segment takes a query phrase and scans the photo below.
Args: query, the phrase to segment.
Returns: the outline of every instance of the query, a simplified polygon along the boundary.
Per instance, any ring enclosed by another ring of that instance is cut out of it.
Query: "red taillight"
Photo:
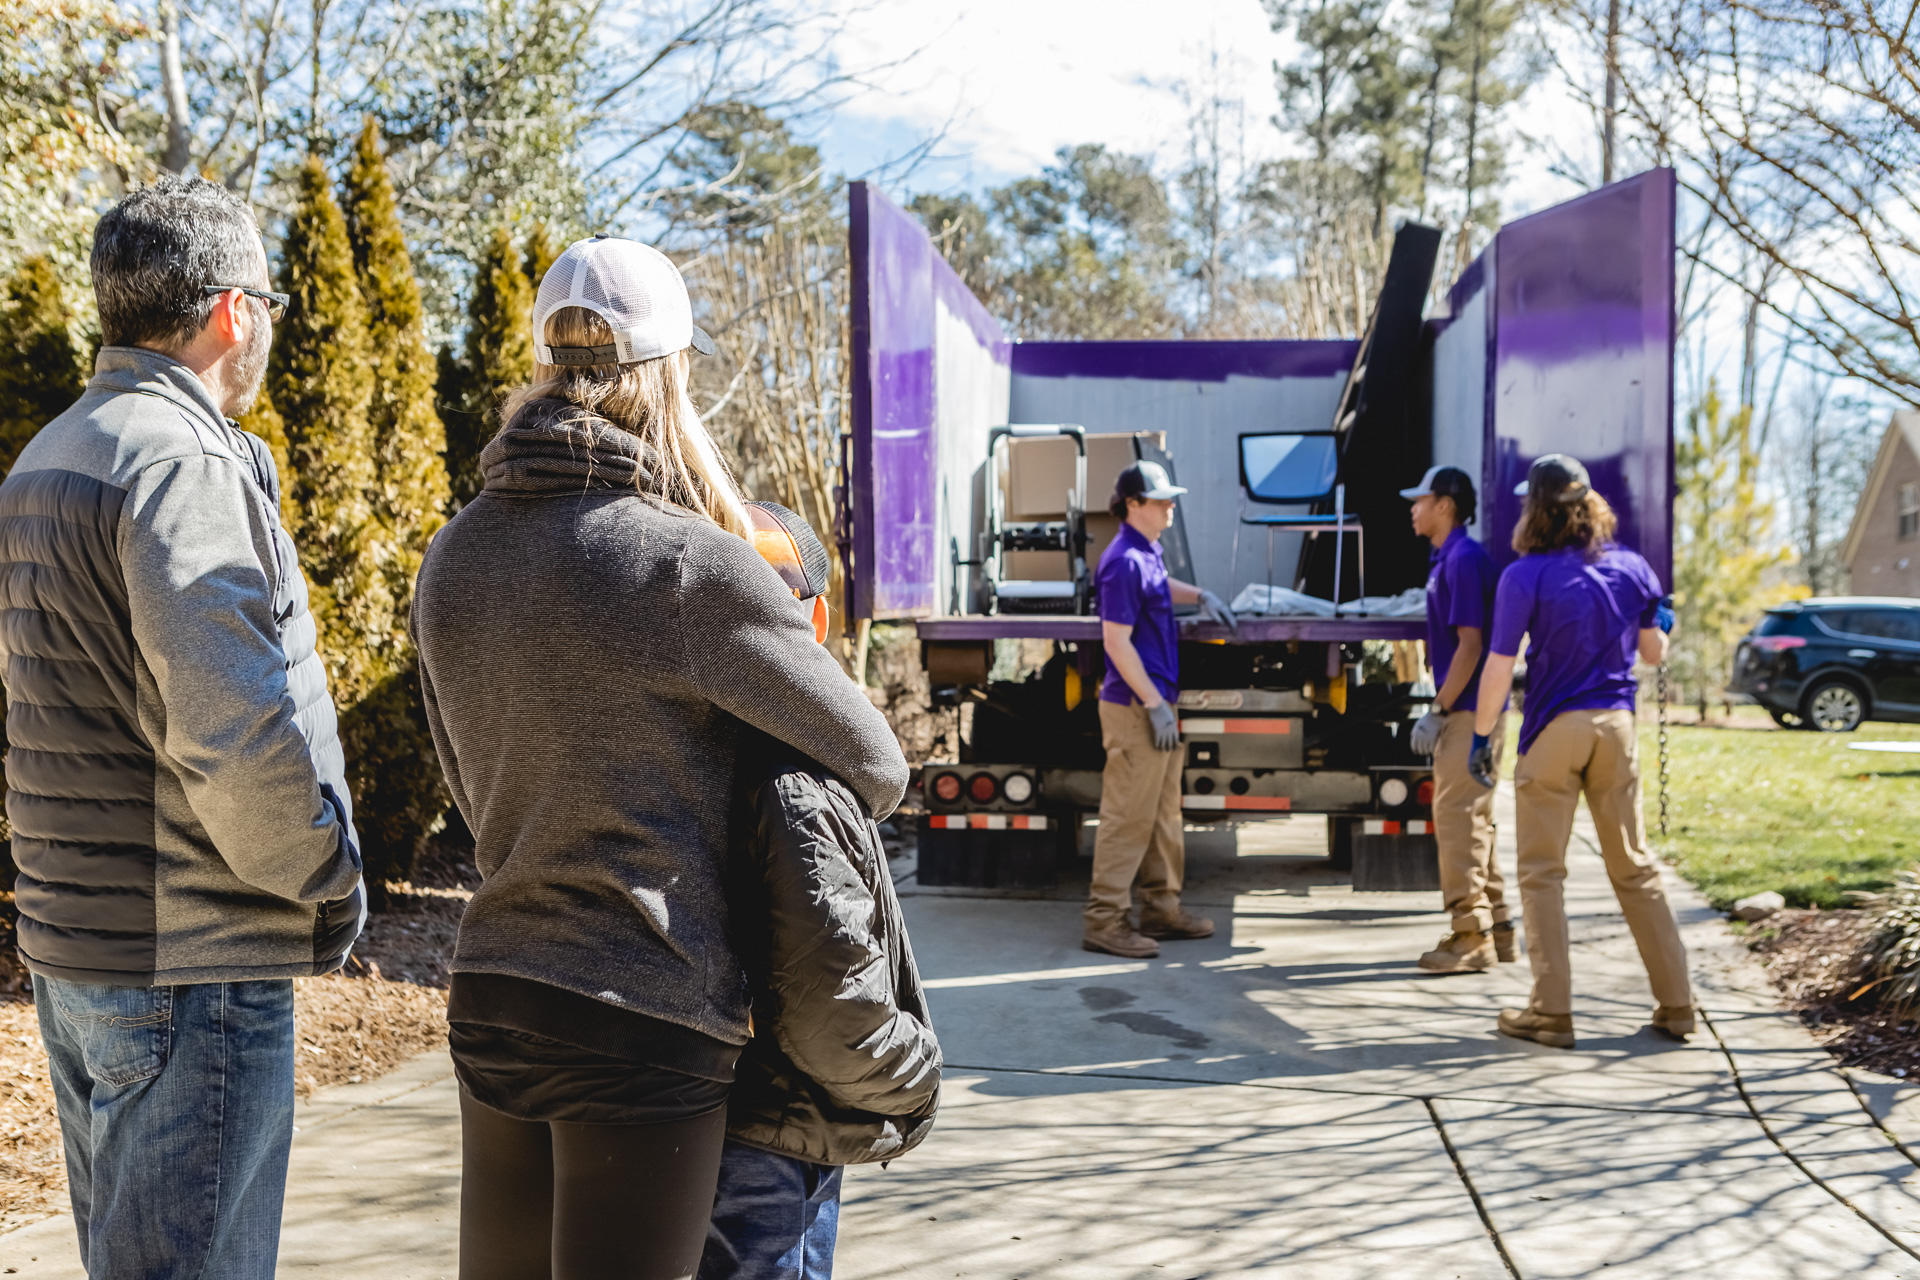
[[[951,804],[957,802],[962,795],[962,781],[958,773],[944,772],[935,776],[932,786],[933,795],[940,803]]]
[[[975,803],[984,804],[992,803],[998,793],[998,782],[992,775],[984,772],[973,775],[967,782],[967,792]]]
[[[1423,807],[1430,807],[1434,796],[1435,788],[1432,778],[1419,782],[1415,792],[1417,804]]]
[[[1748,643],[1757,649],[1768,652],[1781,652],[1803,647],[1808,643],[1804,637],[1781,635],[1783,636],[1770,636],[1750,637]]]

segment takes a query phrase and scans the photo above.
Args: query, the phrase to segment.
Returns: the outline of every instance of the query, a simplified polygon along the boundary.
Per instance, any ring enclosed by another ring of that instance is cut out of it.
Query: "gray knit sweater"
[[[529,404],[482,454],[485,490],[434,538],[420,573],[412,621],[434,741],[455,800],[475,835],[482,882],[460,926],[452,969],[531,978],[739,1044],[748,1040],[747,993],[727,936],[723,876],[734,799],[736,745],[743,721],[788,742],[845,780],[878,817],[892,812],[906,787],[907,765],[885,721],[818,643],[794,597],[744,540],[643,494],[649,458],[637,437],[553,401]]]

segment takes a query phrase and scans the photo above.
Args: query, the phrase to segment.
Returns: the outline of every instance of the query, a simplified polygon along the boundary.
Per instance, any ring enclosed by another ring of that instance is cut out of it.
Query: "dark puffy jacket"
[[[736,864],[735,933],[754,993],[754,1035],[739,1061],[729,1104],[729,1138],[813,1163],[839,1165],[885,1161],[917,1146],[932,1128],[942,1061],[877,827],[851,792],[833,776],[804,761],[773,765],[763,784],[748,797]]]
[[[7,811],[13,830],[19,951],[34,973],[76,981],[141,986],[313,975],[338,967],[365,919],[340,743],[295,548],[279,521],[277,479],[266,445],[231,424],[192,372],[154,351],[106,347],[82,399],[35,435],[0,486],[0,662],[7,693]]]

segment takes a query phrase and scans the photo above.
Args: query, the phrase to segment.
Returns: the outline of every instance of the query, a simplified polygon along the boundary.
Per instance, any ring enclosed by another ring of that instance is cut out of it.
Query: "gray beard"
[[[228,381],[229,393],[224,409],[230,418],[237,418],[245,414],[257,400],[263,383],[270,350],[270,331],[263,322],[252,327],[246,348],[232,365]]]

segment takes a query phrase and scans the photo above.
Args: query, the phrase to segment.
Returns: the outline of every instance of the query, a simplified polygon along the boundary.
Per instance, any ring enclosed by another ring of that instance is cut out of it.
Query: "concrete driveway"
[[[1433,895],[1354,895],[1323,868],[1323,824],[1301,817],[1252,826],[1190,829],[1190,905],[1220,920],[1215,939],[1169,945],[1155,962],[1111,961],[1078,948],[1079,885],[1016,900],[918,888],[904,868],[906,911],[949,1062],[941,1123],[922,1150],[850,1176],[837,1273],[844,1280],[1318,1277],[1909,1277],[1920,1280],[1920,1108],[1902,1085],[1840,1072],[1773,998],[1764,976],[1701,900],[1670,876],[1711,1026],[1682,1047],[1646,1029],[1652,999],[1587,833],[1580,834],[1568,891],[1574,922],[1578,1048],[1559,1052],[1496,1036],[1495,1011],[1525,1002],[1525,962],[1484,975],[1420,976],[1411,963],[1446,927]],[[459,1165],[455,1090],[444,1058],[431,1056],[375,1083],[328,1090],[300,1113],[281,1276],[453,1277]],[[0,1237],[0,1271],[25,1277],[79,1277],[64,1216]]]

